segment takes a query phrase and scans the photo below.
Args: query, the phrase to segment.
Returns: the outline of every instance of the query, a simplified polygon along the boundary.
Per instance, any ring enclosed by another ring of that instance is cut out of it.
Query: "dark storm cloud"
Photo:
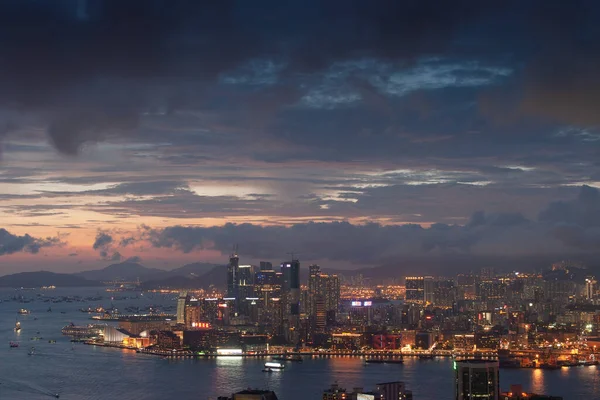
[[[51,141],[61,153],[75,154],[83,144],[124,136],[131,140],[144,139],[133,135],[143,115],[169,116],[182,109],[203,109],[236,114],[231,120],[248,122],[252,126],[263,126],[276,119],[281,107],[303,102],[315,107],[388,102],[389,98],[417,90],[438,90],[450,87],[477,87],[515,70],[515,91],[524,93],[522,110],[576,125],[595,125],[595,108],[598,86],[596,76],[599,32],[595,24],[599,7],[592,1],[558,2],[531,1],[483,2],[471,0],[443,1],[308,1],[284,2],[269,0],[246,2],[227,0],[215,2],[186,0],[61,2],[24,0],[3,2],[0,6],[0,53],[6,61],[0,64],[1,102],[4,107],[25,109],[43,114]],[[387,64],[405,76],[367,77],[353,71],[331,89],[326,81],[298,84],[298,76],[332,74],[331,67],[339,63],[370,59],[380,66]],[[441,60],[437,70],[428,69],[419,64],[422,59]],[[375,126],[363,127],[363,134],[386,129]],[[243,104],[258,108],[257,113],[244,111]],[[226,93],[222,85],[240,87]],[[150,140],[158,140],[158,136],[144,132]],[[373,125],[372,118],[359,125]],[[329,126],[342,132],[334,121]],[[398,128],[398,120],[387,123]]]
[[[228,224],[218,227],[197,227],[175,226],[159,229],[142,226],[140,239],[147,240],[155,247],[176,249],[186,253],[202,249],[216,249],[226,255],[234,243],[243,243],[241,254],[255,259],[281,257],[287,248],[300,252],[306,260],[325,259],[362,264],[374,264],[398,257],[458,255],[462,254],[485,255],[528,255],[572,253],[584,250],[592,250],[596,252],[600,237],[600,195],[597,189],[583,187],[577,200],[550,204],[540,215],[538,220],[530,220],[518,213],[495,213],[475,212],[466,225],[434,224],[427,228],[412,224],[396,225],[383,225],[372,223],[359,225],[346,222],[314,222],[295,224],[288,226],[262,226],[251,224]]]
[[[35,254],[39,252],[42,248],[47,247],[58,246],[62,244],[62,243],[59,237],[37,238],[33,237],[28,234],[21,236],[12,234],[5,229],[0,228],[0,256],[21,252],[25,252]]]

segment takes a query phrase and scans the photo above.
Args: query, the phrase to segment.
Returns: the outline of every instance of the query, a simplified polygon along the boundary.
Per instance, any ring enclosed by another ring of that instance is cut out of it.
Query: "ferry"
[[[284,369],[285,367],[285,365],[281,363],[275,362],[266,362],[264,365],[265,369]]]
[[[18,314],[25,315],[30,314],[30,311],[26,309],[22,308],[18,311]]]

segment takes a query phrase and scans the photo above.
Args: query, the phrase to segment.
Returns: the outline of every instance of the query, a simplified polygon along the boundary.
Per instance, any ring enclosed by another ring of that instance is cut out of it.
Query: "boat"
[[[403,364],[403,359],[401,358],[385,358],[387,359],[379,358],[375,358],[373,359],[369,359],[365,360],[366,365],[367,364]]]
[[[48,343],[53,344],[57,343],[56,342],[56,340],[49,340]]]
[[[272,368],[266,368],[262,370],[262,372],[271,373],[273,372]]]
[[[298,362],[303,362],[303,358],[299,355],[284,355],[282,356],[275,356],[271,358],[274,360],[279,361]]]
[[[18,314],[25,315],[30,314],[30,311],[26,309],[22,308],[18,311]]]
[[[385,362],[385,360],[381,359],[369,359],[365,360],[365,363],[370,364],[384,364]]]
[[[15,348],[19,347],[19,342],[15,342],[11,341],[9,344],[9,345],[11,348]]]
[[[275,362],[266,362],[264,365],[265,369],[269,368],[270,369],[284,369],[285,367],[285,365],[281,363]]]
[[[31,347],[30,352],[29,350],[28,355],[35,355],[35,347]]]
[[[20,321],[17,320],[15,324],[15,329],[14,327],[15,332],[19,332],[21,329],[21,325]]]
[[[419,360],[430,360],[434,358],[434,355],[430,354],[421,354],[418,356]]]
[[[47,310],[47,312],[52,312],[52,310],[50,306]]]

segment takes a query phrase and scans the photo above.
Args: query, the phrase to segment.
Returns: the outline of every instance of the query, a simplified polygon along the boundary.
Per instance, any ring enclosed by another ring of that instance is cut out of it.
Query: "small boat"
[[[303,358],[299,355],[284,355],[282,356],[275,356],[271,358],[274,360],[279,361],[298,362],[303,362]]]
[[[421,354],[418,356],[419,360],[429,360],[434,359],[434,355],[430,354]]]
[[[64,311],[59,312],[62,314],[66,314],[66,312]]]
[[[280,363],[274,362],[268,362],[264,364],[265,369],[266,368],[275,369],[284,369],[285,367],[285,365]]]
[[[15,332],[19,332],[21,329],[21,325],[20,321],[17,320],[15,324],[15,329],[14,327]]]
[[[35,355],[35,347],[31,347],[30,352],[29,350],[28,355],[33,356],[31,355]]]
[[[56,340],[49,340],[48,343],[53,344],[57,343],[56,342]]]
[[[52,310],[50,306],[47,310],[47,312],[52,312]]]
[[[385,360],[381,359],[369,359],[365,360],[365,363],[370,364],[384,364],[385,362]]]
[[[18,348],[19,346],[19,342],[15,342],[11,341],[9,344],[11,348]]]
[[[18,311],[18,314],[25,315],[30,314],[30,311],[26,309],[22,308]]]
[[[389,364],[403,364],[403,359],[401,358],[389,358],[384,360],[384,363]]]
[[[272,368],[266,368],[262,370],[262,372],[271,373],[273,372]]]

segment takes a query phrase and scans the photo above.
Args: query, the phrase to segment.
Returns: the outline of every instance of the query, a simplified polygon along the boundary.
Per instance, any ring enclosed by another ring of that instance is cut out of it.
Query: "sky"
[[[0,274],[42,269],[63,272],[92,269],[128,259],[167,270],[192,262],[224,263],[236,243],[243,262],[283,261],[294,251],[302,262],[347,269],[390,264],[418,267],[420,260],[439,260],[438,271],[445,272],[444,260],[465,259],[464,268],[478,268],[481,257],[542,257],[600,259],[600,112],[600,5],[595,1],[474,1],[310,0],[200,1],[5,0],[0,6]]]

